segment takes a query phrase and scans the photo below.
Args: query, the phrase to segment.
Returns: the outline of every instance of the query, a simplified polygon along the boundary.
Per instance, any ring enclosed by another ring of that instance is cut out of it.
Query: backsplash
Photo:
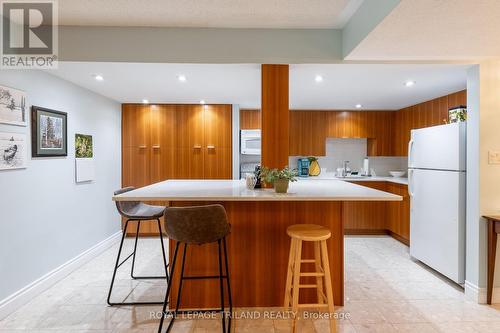
[[[363,160],[367,155],[367,138],[353,139],[348,139],[328,138],[326,141],[326,156],[319,157],[318,160],[323,172],[326,167],[326,173],[331,173],[335,172],[337,168],[342,167],[344,161],[348,159],[351,170],[361,171]],[[389,171],[396,170],[407,170],[407,157],[369,157],[370,165],[370,169],[373,168],[377,176],[389,176]],[[289,166],[293,168],[297,168],[297,161],[300,156],[291,156],[289,159]]]

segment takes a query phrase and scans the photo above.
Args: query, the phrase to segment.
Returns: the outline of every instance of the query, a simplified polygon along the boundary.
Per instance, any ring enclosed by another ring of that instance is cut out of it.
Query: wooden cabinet
[[[169,179],[230,179],[232,175],[232,112],[231,105],[169,105],[164,104],[154,105],[132,104],[123,104],[122,109],[122,187],[129,186],[140,187]],[[141,234],[151,235],[158,233],[156,222],[141,223]],[[130,225],[126,234],[135,234],[136,225]]]
[[[394,148],[394,155],[399,156],[407,156],[408,152],[408,145],[412,129],[441,125],[448,119],[448,109],[467,104],[466,89],[455,93],[444,96],[425,102],[402,109],[396,112],[394,131],[393,136]]]
[[[289,154],[292,156],[324,156],[326,153],[325,149],[326,131],[326,124],[327,116],[326,112],[320,111],[294,111],[290,113],[290,120],[289,131],[290,135],[289,140]]]
[[[387,191],[404,197],[402,202],[388,202],[387,217],[387,230],[396,238],[409,246],[410,234],[410,200],[408,192],[408,186],[403,184],[389,183],[387,185]]]
[[[261,127],[261,113],[259,109],[240,109],[240,129],[243,130],[260,129]]]
[[[386,234],[386,227],[387,207],[386,202],[343,202],[343,217],[345,233],[348,234]],[[383,182],[369,181],[358,181],[352,183],[384,191],[386,191],[387,182],[381,181]]]
[[[352,183],[388,192],[399,195],[403,197],[403,201],[387,202],[343,202],[343,217],[345,234],[360,234],[364,235],[375,234],[384,234],[388,233],[395,238],[405,244],[409,245],[410,235],[410,200],[407,185],[388,182],[364,181],[357,181]]]

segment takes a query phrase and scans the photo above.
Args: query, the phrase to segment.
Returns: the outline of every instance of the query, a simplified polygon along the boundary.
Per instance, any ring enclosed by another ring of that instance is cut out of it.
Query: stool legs
[[[326,240],[322,240],[321,243],[321,253],[323,261],[323,268],[325,276],[326,297],[327,299],[329,315],[333,316],[334,312],[333,291],[332,291],[330,270]],[[336,323],[335,318],[331,317],[330,320],[330,333],[336,333]]]
[[[135,220],[127,219],[122,236],[116,261],[108,294],[107,301],[108,305],[112,306],[117,305],[154,305],[163,304],[163,302],[111,302],[111,297],[117,271],[119,267],[132,257],[132,261],[131,276],[134,279],[166,279],[168,284],[169,279],[168,270],[163,240],[163,236],[161,230],[161,224],[160,219],[156,219],[158,224],[162,252],[162,256],[165,270],[165,276],[134,276],[135,258],[136,253],[141,220]],[[126,236],[127,227],[130,221],[136,221],[137,225],[136,234],[133,253],[126,257],[121,263],[120,259],[123,247],[124,240]]]
[[[285,291],[284,305],[285,309],[291,309],[293,315],[292,328],[292,332],[296,332],[297,328],[297,321],[299,313],[299,309],[303,307],[327,307],[330,318],[330,333],[336,333],[336,324],[334,316],[333,318],[334,311],[333,292],[331,284],[331,277],[326,240],[318,241],[314,241],[314,260],[302,260],[302,240],[298,239],[292,238],[290,248],[288,268]],[[317,291],[317,304],[299,304],[299,292],[301,288],[312,288],[316,287]],[[314,263],[315,267],[315,272],[301,273],[301,263]],[[300,276],[316,277],[316,285],[300,284]]]
[[[163,305],[162,316],[159,324],[158,333],[162,332],[163,323],[166,316],[170,313],[171,317],[166,332],[170,332],[177,315],[181,313],[200,312],[221,312],[222,322],[222,329],[224,333],[230,333],[232,309],[232,302],[229,271],[228,264],[226,240],[224,239],[218,241],[218,252],[219,274],[218,276],[184,276],[186,252],[188,244],[184,243],[180,276],[175,310],[167,312],[166,308],[168,303],[171,290],[172,280],[173,279],[180,242],[176,242],[176,246],[172,262],[170,273],[171,278],[169,281]],[[220,280],[220,287],[221,309],[214,309],[198,311],[179,311],[183,281],[187,280],[214,279],[216,278]],[[226,325],[226,315],[224,307],[224,279],[226,279],[228,292],[228,297],[230,313],[228,320],[228,325]],[[225,275],[223,274],[222,251],[221,244],[224,248]]]

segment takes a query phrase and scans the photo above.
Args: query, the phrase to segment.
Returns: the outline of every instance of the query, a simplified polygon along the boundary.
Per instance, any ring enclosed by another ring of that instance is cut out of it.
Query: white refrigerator
[[[466,158],[466,123],[463,122],[412,130],[408,153],[408,174],[410,202],[410,255],[459,284],[463,284],[465,276],[465,234]]]

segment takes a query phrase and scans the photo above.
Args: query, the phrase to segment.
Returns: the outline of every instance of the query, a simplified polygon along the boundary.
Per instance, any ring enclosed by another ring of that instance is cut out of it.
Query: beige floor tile
[[[346,237],[345,242],[345,306],[336,308],[337,312],[344,315],[347,319],[337,320],[338,332],[431,332],[474,332],[495,333],[500,332],[500,304],[490,306],[480,305],[466,300],[462,290],[410,258],[407,247],[389,237]],[[157,331],[161,306],[141,306],[107,307],[106,299],[117,252],[116,245],[89,262],[0,322],[0,333],[70,333],[77,332],[112,333],[144,333]],[[131,261],[119,268],[113,296],[113,301],[163,299],[166,284],[161,280],[146,281],[130,279]],[[261,315],[260,319],[233,319],[233,332],[290,332],[290,321],[263,317],[264,311],[281,311],[281,308],[251,308],[247,309],[235,309],[237,314],[247,311],[258,311]],[[158,239],[140,239],[136,269],[136,275],[159,275],[164,273]],[[220,320],[179,320],[175,322],[173,333],[212,332],[221,332]],[[298,333],[316,333],[329,332],[329,322],[323,319],[298,321]],[[133,240],[127,239],[122,259],[133,250]]]
[[[381,323],[383,324],[378,323],[380,324],[355,324],[353,325],[355,329],[356,333],[391,333],[396,332],[395,328],[390,324],[386,323]]]

